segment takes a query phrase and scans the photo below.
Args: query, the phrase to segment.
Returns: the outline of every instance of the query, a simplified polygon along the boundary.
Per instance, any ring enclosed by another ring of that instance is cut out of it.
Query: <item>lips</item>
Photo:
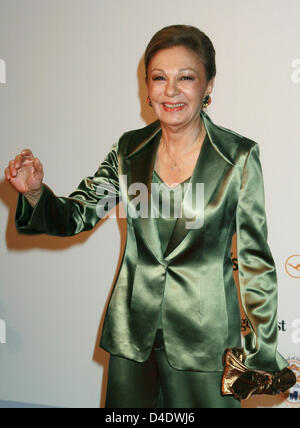
[[[185,106],[185,104],[183,103],[163,103],[163,106],[165,110],[169,112],[174,111],[178,111],[182,110]]]

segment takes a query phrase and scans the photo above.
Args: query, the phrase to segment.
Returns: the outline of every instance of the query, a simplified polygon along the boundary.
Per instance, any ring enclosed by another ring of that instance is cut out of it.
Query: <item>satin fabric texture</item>
[[[163,181],[157,172],[154,169],[153,178],[153,183],[157,183],[161,185],[157,189],[157,198],[153,198],[152,205],[157,224],[159,236],[162,252],[165,253],[169,241],[176,222],[176,208],[182,205],[183,198],[186,190],[184,185],[191,177],[176,185],[175,187],[171,188],[167,185]],[[162,303],[161,305],[159,319],[157,326],[158,329],[162,329]],[[163,209],[166,198],[170,202],[165,205],[165,210]]]
[[[127,240],[121,264],[105,316],[100,346],[112,354],[143,363],[150,357],[156,334],[161,306],[166,355],[171,367],[181,370],[223,371],[222,356],[226,348],[241,346],[241,323],[237,289],[233,276],[231,252],[233,234],[237,233],[237,251],[241,299],[251,330],[245,341],[246,365],[254,370],[280,371],[289,364],[277,350],[278,333],[277,318],[277,278],[275,264],[269,247],[264,197],[264,185],[258,143],[221,126],[216,125],[203,110],[201,114],[207,135],[202,146],[190,182],[189,196],[182,199],[183,215],[178,217],[166,249],[162,251],[156,219],[151,215],[152,183],[153,171],[161,133],[160,121],[155,122],[143,128],[126,132],[114,144],[94,175],[83,179],[76,190],[67,197],[57,197],[46,184],[39,201],[33,210],[22,194],[19,198],[16,213],[16,226],[20,233],[46,233],[58,236],[69,236],[93,228],[100,219],[104,200],[106,205],[112,207],[122,201],[127,215]],[[139,199],[142,212],[137,217],[137,183],[145,189]],[[203,194],[201,203],[193,203]]]
[[[141,363],[114,355],[110,355],[105,408],[204,408],[241,408],[241,402],[229,396],[221,396],[221,384],[222,372],[184,371],[175,369],[170,366],[164,348],[162,329],[158,329],[153,348],[148,360]]]

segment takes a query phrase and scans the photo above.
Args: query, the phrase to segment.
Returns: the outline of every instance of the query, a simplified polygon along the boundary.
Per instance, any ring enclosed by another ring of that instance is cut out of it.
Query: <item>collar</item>
[[[233,145],[236,147],[236,145],[232,143],[245,137],[233,131],[215,124],[207,114],[207,113],[202,110],[200,114],[202,119],[211,145],[221,157],[231,165],[235,166]],[[159,120],[158,120],[143,128],[124,134],[126,135],[130,134],[130,139],[129,150],[125,157],[127,160],[142,150],[161,130],[161,125]]]

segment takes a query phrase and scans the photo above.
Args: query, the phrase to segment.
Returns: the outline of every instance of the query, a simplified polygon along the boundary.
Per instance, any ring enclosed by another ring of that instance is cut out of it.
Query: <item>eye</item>
[[[162,76],[157,76],[155,77],[154,77],[151,79],[155,81],[164,80],[164,77]]]
[[[195,79],[191,76],[183,76],[182,75],[181,80],[193,80]]]

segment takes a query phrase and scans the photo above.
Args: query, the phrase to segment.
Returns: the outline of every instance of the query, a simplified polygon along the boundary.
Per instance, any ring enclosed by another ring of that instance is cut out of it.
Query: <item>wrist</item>
[[[43,183],[40,188],[28,191],[29,192],[23,192],[23,195],[27,197],[27,196],[31,196],[34,197],[41,194],[43,189]]]
[[[24,197],[26,198],[33,208],[36,204],[37,204],[43,191],[43,185],[38,189],[32,190],[27,192],[23,192]]]

